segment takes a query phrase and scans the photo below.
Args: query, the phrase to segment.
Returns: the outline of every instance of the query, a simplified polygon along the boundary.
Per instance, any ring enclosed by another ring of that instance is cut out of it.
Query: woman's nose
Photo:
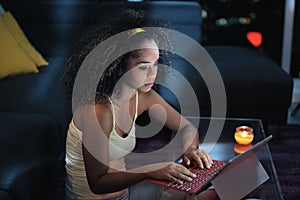
[[[157,67],[156,66],[152,66],[148,68],[148,77],[154,76],[155,77],[157,73]]]

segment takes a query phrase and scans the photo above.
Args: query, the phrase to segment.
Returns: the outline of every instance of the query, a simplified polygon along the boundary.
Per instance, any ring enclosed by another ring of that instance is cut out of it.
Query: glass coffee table
[[[265,138],[267,135],[264,130],[261,120],[257,119],[227,118],[226,119],[222,118],[188,117],[187,118],[194,126],[198,128],[200,135],[200,148],[209,149],[210,156],[215,160],[227,161],[244,151],[246,146],[238,145],[234,137],[235,129],[240,126],[248,126],[253,129],[254,137],[251,146]],[[284,199],[272,157],[268,145],[264,145],[256,154],[258,159],[269,176],[269,179],[245,196],[243,199]],[[149,199],[160,199],[155,193],[158,193],[163,190],[157,186],[145,182],[136,186],[132,187],[130,199],[138,199],[140,194],[143,194],[143,198],[149,197]],[[139,154],[132,157],[129,156],[127,166],[130,168],[135,168],[134,164],[138,161],[146,159],[150,165],[151,160],[155,160],[154,157],[161,157],[163,161],[167,161],[162,153],[155,154],[156,150],[154,150],[154,154]],[[176,160],[175,156],[170,160]],[[173,149],[169,151],[173,154]],[[207,135],[213,136],[208,138]],[[171,155],[167,155],[169,159]],[[153,159],[150,157],[153,156]]]
[[[250,145],[254,145],[259,141],[263,140],[267,135],[264,130],[261,120],[257,119],[228,118],[225,119],[220,118],[188,117],[188,120],[196,126],[197,126],[200,134],[200,147],[201,149],[201,144],[205,146],[206,143],[212,141],[206,141],[206,134],[212,134],[216,131],[214,127],[222,126],[224,124],[219,137],[216,144],[212,148],[210,152],[211,157],[216,160],[227,161],[246,150],[251,146],[247,145],[239,145],[235,140],[234,136],[236,128],[240,126],[247,126],[253,128],[254,138]],[[246,196],[245,199],[284,199],[279,181],[268,144],[267,144],[256,153],[257,157],[263,166],[265,170],[269,176],[269,179]]]

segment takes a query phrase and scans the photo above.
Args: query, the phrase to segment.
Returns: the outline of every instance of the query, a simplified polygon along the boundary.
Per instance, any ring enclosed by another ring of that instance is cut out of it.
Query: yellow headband
[[[141,28],[136,28],[131,30],[128,32],[128,38],[129,38],[137,34],[142,32],[146,32],[147,31]]]

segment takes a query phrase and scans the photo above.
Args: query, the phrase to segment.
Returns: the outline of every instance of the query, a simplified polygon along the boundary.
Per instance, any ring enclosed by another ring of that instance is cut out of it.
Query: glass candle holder
[[[243,145],[239,144],[235,144],[234,148],[234,152],[238,154],[244,153],[246,151],[252,147],[252,144]]]
[[[240,126],[236,128],[234,136],[237,143],[242,145],[246,145],[250,144],[253,140],[254,139],[253,128],[252,128],[248,126]]]

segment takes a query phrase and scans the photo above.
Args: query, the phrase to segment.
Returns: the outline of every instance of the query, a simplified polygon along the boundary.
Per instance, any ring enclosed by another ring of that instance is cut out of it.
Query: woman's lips
[[[150,87],[151,87],[155,84],[151,83],[146,83],[145,86]]]

